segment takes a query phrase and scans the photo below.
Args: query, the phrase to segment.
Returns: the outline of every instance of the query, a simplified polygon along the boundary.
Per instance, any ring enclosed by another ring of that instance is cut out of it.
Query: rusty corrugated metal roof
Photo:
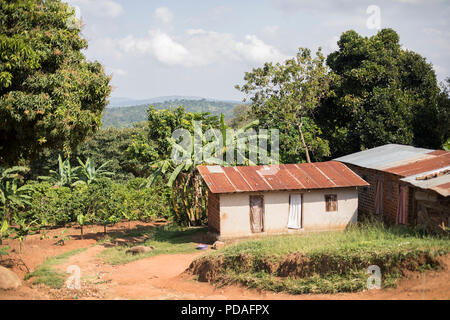
[[[428,190],[432,190],[436,192],[445,197],[450,196],[450,165],[441,169],[423,172],[401,179],[401,181],[406,182],[414,186],[419,188]]]
[[[432,157],[421,159],[413,159],[403,164],[387,168],[384,171],[396,174],[400,176],[406,177],[418,174],[422,174],[432,170],[436,170],[441,169],[450,165],[450,151],[445,153],[431,156]]]
[[[432,150],[394,144],[389,144],[383,146],[359,152],[346,156],[335,159],[337,161],[356,165],[361,167],[374,169],[395,174],[401,177],[411,177],[411,179],[402,179],[402,180],[420,188],[433,190],[444,196],[450,195],[450,186],[449,181],[450,177],[447,175],[436,180],[431,179],[429,182],[414,180],[420,176],[443,170],[450,165],[450,152],[442,150]]]
[[[197,167],[201,175],[211,192],[218,193],[251,192],[256,191],[296,190],[319,189],[362,186],[370,185],[342,163],[334,161],[327,162],[257,166],[237,166],[231,167],[209,166],[199,166]]]

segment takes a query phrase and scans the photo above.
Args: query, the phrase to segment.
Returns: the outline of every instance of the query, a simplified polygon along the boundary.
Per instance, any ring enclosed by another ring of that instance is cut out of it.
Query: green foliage
[[[15,166],[7,169],[0,168],[0,217],[8,221],[12,220],[11,219],[10,213],[14,211],[25,207],[25,205],[30,205],[29,200],[31,199],[30,194],[32,192],[32,188],[30,186],[26,185],[19,186],[19,179],[21,178],[21,174],[25,173],[29,168],[19,166]]]
[[[41,226],[63,226],[70,222],[75,220],[77,213],[84,210],[85,206],[83,202],[83,186],[77,186],[72,191],[70,187],[62,186],[54,186],[48,182],[43,182],[34,184],[35,191],[32,197],[30,209],[24,213],[27,219],[37,219]]]
[[[10,247],[8,246],[4,246],[0,248],[0,257],[6,255],[10,254],[8,252],[9,249],[10,251]],[[1,245],[1,240],[0,243]]]
[[[101,118],[110,90],[109,84],[110,78],[106,76],[100,63],[87,61],[82,51],[87,47],[87,42],[81,36],[81,30],[73,24],[67,23],[73,20],[73,14],[66,3],[56,0],[42,0],[0,1],[0,158],[0,164],[14,164],[20,159],[29,160],[45,148],[63,148],[66,154],[101,125]]]
[[[154,103],[152,104],[154,108],[160,110],[165,109],[174,111],[178,106],[183,106],[187,112],[196,113],[207,112],[218,117],[222,112],[228,120],[232,115],[232,110],[236,103],[222,101],[192,100],[182,99],[180,100],[174,100],[158,103]],[[106,108],[103,117],[103,126],[106,128],[110,127],[123,128],[131,128],[135,123],[143,121],[147,118],[147,113],[148,105],[138,105],[136,106]]]
[[[252,113],[251,106],[246,104],[239,104],[234,107],[232,111],[232,115],[231,119],[227,123],[231,128],[236,129],[240,128],[255,120],[255,116]]]
[[[63,226],[76,221],[80,226],[90,223],[96,223],[106,226],[114,224],[126,214],[133,214],[137,219],[146,220],[161,218],[169,219],[172,214],[168,205],[169,197],[168,189],[157,185],[151,188],[139,188],[145,179],[134,179],[125,184],[116,183],[109,179],[99,178],[96,183],[76,185],[72,188],[55,186],[46,181],[40,183],[36,182],[31,183],[35,191],[32,196],[31,204],[26,211],[18,213],[21,217],[29,221],[36,219],[41,226]]]
[[[172,151],[172,143],[170,140],[173,132],[177,129],[187,129],[192,135],[194,131],[193,121],[201,121],[202,125],[202,130],[204,131],[210,128],[219,128],[219,121],[217,116],[213,116],[206,112],[196,113],[186,112],[183,107],[179,107],[173,110],[158,110],[151,105],[148,110],[148,126],[149,130],[148,135],[148,141],[154,144],[154,148],[160,160],[168,158]]]
[[[23,243],[28,235],[35,234],[37,229],[36,226],[36,221],[26,222],[26,219],[22,218],[16,218],[15,221],[15,225],[11,227],[14,233],[13,239],[18,239],[20,244],[20,253],[22,250]]]
[[[371,37],[363,37],[351,30],[342,34],[338,43],[339,49],[327,56],[327,65],[331,68],[330,81],[330,93],[326,100],[322,103],[317,116],[323,132],[323,136],[330,141],[332,156],[339,156],[390,143],[408,144],[420,147],[439,148],[448,137],[449,108],[443,108],[438,101],[439,90],[435,74],[431,64],[418,54],[401,48],[398,34],[391,29],[384,29]]]
[[[70,161],[70,158],[68,158],[63,161],[61,155],[58,155],[58,171],[50,170],[50,177],[39,177],[44,180],[48,180],[52,183],[57,186],[66,187],[72,187],[76,185],[77,181],[79,181],[79,177],[77,176],[79,169],[79,167],[72,168]]]
[[[102,129],[98,131],[90,138],[78,145],[71,155],[71,166],[78,166],[77,158],[94,158],[96,163],[104,163],[109,161],[108,170],[115,173],[111,178],[117,181],[125,181],[132,178],[146,176],[150,173],[149,164],[157,159],[157,155],[152,148],[153,143],[148,141],[148,127],[144,124],[140,124],[133,128],[120,129],[114,128]],[[40,157],[30,163],[31,170],[28,179],[35,179],[39,176],[48,176],[50,170],[58,166],[57,160],[60,153],[57,151],[45,150]]]
[[[149,176],[146,186],[152,186],[160,175],[171,190],[171,202],[177,221],[188,226],[205,224],[207,214],[206,210],[207,204],[206,188],[203,186],[202,179],[196,169],[197,165],[208,164],[222,164],[222,160],[214,156],[220,152],[226,155],[228,142],[226,133],[227,129],[223,114],[218,122],[216,117],[211,117],[207,114],[185,114],[184,109],[180,107],[173,112],[168,110],[158,111],[149,109],[149,127],[155,128],[150,138],[157,142],[157,149],[161,159],[152,163],[153,173]],[[172,136],[174,129],[186,129],[190,134],[189,147],[184,149]],[[259,123],[257,120],[236,131],[237,136]],[[216,132],[208,139],[204,133],[208,129],[218,129],[222,135],[221,139]],[[177,152],[185,155],[181,160],[175,161],[173,157]],[[212,158],[204,159],[205,150],[213,153]],[[195,121],[202,121],[201,125],[196,125]],[[248,150],[242,156],[245,160]],[[254,164],[249,162],[248,157],[246,160],[248,164]],[[196,145],[197,138],[200,143]]]
[[[61,155],[58,155],[58,171],[50,170],[50,177],[42,176],[38,177],[43,180],[49,181],[56,186],[69,187],[71,188],[75,186],[83,183],[88,185],[97,181],[101,178],[109,177],[114,175],[114,173],[106,170],[105,167],[109,165],[110,161],[107,161],[97,168],[92,158],[88,157],[85,163],[79,158],[76,158],[81,166],[73,167],[70,162],[70,158],[68,158],[63,161]]]
[[[444,150],[449,151],[450,151],[450,138],[444,143],[443,148]]]
[[[7,238],[8,234],[9,225],[7,220],[6,219],[1,223],[0,228],[0,245],[2,244],[2,240],[6,238]]]
[[[102,178],[112,177],[114,173],[106,170],[105,167],[109,165],[110,161],[105,162],[96,169],[95,164],[92,158],[88,157],[84,163],[78,158],[80,164],[79,171],[80,180],[89,185],[90,184],[95,182]]]
[[[310,161],[310,150],[316,161],[324,157],[329,155],[329,149],[328,142],[320,138],[321,131],[314,121],[313,117],[315,110],[326,95],[328,90],[327,68],[324,64],[325,57],[322,55],[320,47],[316,53],[316,57],[312,57],[309,49],[300,48],[295,58],[289,59],[282,64],[265,63],[263,67],[253,69],[252,72],[245,72],[245,85],[235,87],[249,96],[252,103],[252,115],[260,121],[260,125],[264,128],[278,128],[280,132],[280,159],[282,163]]]

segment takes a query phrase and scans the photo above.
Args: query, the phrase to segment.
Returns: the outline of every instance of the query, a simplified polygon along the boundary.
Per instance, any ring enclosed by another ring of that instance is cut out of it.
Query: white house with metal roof
[[[337,230],[346,228],[349,224],[357,222],[358,197],[358,187],[366,187],[367,183],[343,164],[335,161],[316,163],[288,164],[262,166],[236,166],[232,167],[210,166],[201,166],[197,167],[208,189],[208,219],[209,231],[220,239],[226,239],[236,237],[244,237],[271,234],[294,233],[306,231]]]

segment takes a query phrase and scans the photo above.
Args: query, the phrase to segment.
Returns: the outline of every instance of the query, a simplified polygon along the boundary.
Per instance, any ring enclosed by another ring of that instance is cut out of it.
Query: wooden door
[[[262,195],[257,195],[253,196],[250,196],[250,222],[251,230],[253,233],[257,233],[265,231],[264,230],[264,199]]]

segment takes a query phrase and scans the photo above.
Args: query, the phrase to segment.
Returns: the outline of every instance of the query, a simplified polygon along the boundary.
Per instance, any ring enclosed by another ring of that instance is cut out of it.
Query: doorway
[[[263,195],[253,195],[255,196],[250,196],[250,224],[252,233],[259,233],[264,231],[264,199]]]
[[[291,194],[289,197],[289,210],[288,223],[287,227],[290,229],[300,229],[302,226],[302,195],[300,194]]]

